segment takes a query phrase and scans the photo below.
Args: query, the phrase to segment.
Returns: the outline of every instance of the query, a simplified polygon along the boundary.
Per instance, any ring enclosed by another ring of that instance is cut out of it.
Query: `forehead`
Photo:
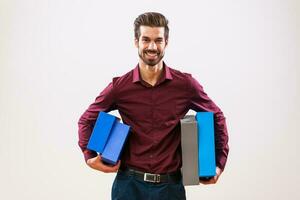
[[[144,26],[140,26],[140,29],[141,37],[145,36],[146,37],[155,38],[160,37],[164,38],[164,27],[156,27]]]

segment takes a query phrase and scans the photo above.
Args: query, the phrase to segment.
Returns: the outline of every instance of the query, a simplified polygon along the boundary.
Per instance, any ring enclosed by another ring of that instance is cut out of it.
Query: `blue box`
[[[198,145],[199,149],[198,153],[199,159],[198,157],[199,167],[199,177],[203,178],[207,178],[212,177],[216,175],[216,169],[215,150],[214,129],[214,114],[211,112],[197,112],[196,117],[196,118],[198,125]]]
[[[118,119],[114,116],[104,112],[100,112],[97,119],[90,138],[87,147],[89,149],[97,152],[102,155],[102,160],[110,164],[115,165],[119,158],[121,153],[127,137],[129,133],[130,127],[124,124],[120,123]]]
[[[103,151],[110,134],[112,128],[117,120],[117,119],[115,116],[108,114],[104,112],[100,112],[97,119],[95,124],[90,138],[87,147],[88,149],[93,150],[101,154],[102,154]]]
[[[124,124],[118,122],[117,124],[116,122],[111,131],[110,136],[107,142],[104,150],[102,154],[102,160],[106,162],[114,165],[118,162],[120,154],[126,141],[127,136],[129,132],[130,127]]]

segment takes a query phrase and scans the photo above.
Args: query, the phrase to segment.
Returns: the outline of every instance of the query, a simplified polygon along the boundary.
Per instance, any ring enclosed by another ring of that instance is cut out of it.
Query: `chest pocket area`
[[[176,122],[176,117],[177,119],[176,112],[176,104],[175,100],[169,100],[171,101],[167,101],[155,104],[151,110],[153,126],[156,128],[163,128],[171,126]]]

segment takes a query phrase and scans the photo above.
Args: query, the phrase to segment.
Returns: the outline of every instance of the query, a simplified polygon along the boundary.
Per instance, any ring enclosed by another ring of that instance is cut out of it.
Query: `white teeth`
[[[158,54],[154,53],[146,53],[147,55],[152,56],[156,56]]]

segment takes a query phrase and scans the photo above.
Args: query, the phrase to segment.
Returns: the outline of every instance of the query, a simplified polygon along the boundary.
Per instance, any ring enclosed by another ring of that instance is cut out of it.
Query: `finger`
[[[216,181],[215,177],[212,178],[206,181],[204,180],[202,180],[199,182],[205,185],[211,184],[215,184],[216,182]]]
[[[206,185],[213,184],[211,181],[200,181],[200,183]]]
[[[219,167],[216,167],[216,173],[219,177],[221,175],[222,171]]]
[[[200,183],[205,184],[210,184],[208,183],[212,180],[200,180]]]
[[[94,164],[98,162],[98,157],[97,156],[92,158],[91,158],[87,160],[87,164],[90,166],[96,165]]]
[[[109,173],[110,172],[115,172],[119,169],[120,165],[121,162],[119,160],[118,163],[116,165],[112,166],[106,165],[102,163],[103,166],[102,167],[103,172]]]
[[[112,171],[110,172],[116,172],[120,167],[121,161],[119,160],[116,165],[112,166],[110,170]]]
[[[116,166],[118,166],[118,168],[119,168],[121,164],[121,160],[119,160]]]
[[[114,169],[114,167],[111,167],[103,164],[102,169],[102,171],[106,173],[112,172],[116,171]]]
[[[216,176],[214,176],[215,182],[216,180],[216,183],[219,178],[221,174],[216,174]]]

